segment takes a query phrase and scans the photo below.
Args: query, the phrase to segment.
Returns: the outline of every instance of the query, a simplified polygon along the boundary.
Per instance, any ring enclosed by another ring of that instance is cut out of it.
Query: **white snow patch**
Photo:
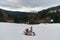
[[[24,24],[20,24],[8,23],[0,23],[0,40],[60,40],[60,24],[45,24],[33,25]],[[25,33],[23,33],[26,28],[30,28],[30,26],[33,26],[33,31],[36,32],[36,36],[27,36],[23,34]]]

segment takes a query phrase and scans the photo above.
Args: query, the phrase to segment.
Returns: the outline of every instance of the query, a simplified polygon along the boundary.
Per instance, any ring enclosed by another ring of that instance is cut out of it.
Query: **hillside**
[[[57,6],[48,8],[38,12],[38,13],[41,12],[49,12],[54,11],[52,12],[56,11],[60,11],[60,5]]]
[[[7,14],[10,18],[14,18],[14,21],[17,23],[19,23],[20,20],[23,21],[27,22],[24,20],[23,19],[30,13],[26,12],[22,12],[14,11],[10,11],[2,9],[0,9],[0,13]]]
[[[47,23],[60,23],[60,5],[58,6],[57,6],[49,8],[43,10],[38,12],[39,13],[29,12],[23,12],[13,11],[9,11],[2,9],[0,9],[0,12],[8,15],[14,22],[15,23],[25,23],[34,24]],[[2,17],[4,18],[5,21],[7,18]],[[53,22],[50,21],[53,20]],[[8,21],[9,21],[9,20],[8,19]],[[28,23],[28,21],[29,21],[29,22]]]
[[[23,12],[15,11],[10,11],[2,9],[0,9],[0,12],[3,12],[9,14],[9,15],[18,16],[18,15],[23,16],[26,14],[27,14],[27,12]]]
[[[41,18],[44,17],[42,18],[49,17],[54,20],[54,23],[60,23],[60,5],[57,6],[49,8],[43,10],[38,12],[39,15],[40,13]]]

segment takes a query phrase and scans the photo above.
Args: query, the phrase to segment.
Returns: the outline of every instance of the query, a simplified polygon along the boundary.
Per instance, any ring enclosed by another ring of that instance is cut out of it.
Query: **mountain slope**
[[[23,15],[27,14],[27,12],[23,12],[13,11],[9,11],[2,9],[0,9],[0,12],[6,13],[10,15],[17,16],[25,16]]]
[[[60,5],[57,6],[48,8],[38,12],[38,13],[45,12],[50,12],[53,11],[51,12],[60,11]]]

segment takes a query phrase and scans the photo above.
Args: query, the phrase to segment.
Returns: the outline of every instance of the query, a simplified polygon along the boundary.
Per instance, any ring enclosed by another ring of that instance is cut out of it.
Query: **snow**
[[[0,23],[0,40],[60,40],[60,24],[40,24],[34,25],[22,24],[9,23]],[[25,33],[23,33],[26,28],[31,28],[29,27],[33,26],[33,31],[36,32],[36,36],[27,36],[23,34]]]

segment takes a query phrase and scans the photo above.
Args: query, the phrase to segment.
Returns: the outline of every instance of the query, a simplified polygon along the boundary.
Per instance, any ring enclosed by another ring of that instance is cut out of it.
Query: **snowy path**
[[[7,23],[0,23],[0,40],[60,40],[60,24],[45,24],[33,25],[33,31],[36,32],[36,36],[29,36],[23,35],[23,32],[25,28],[28,28],[32,25],[23,24],[19,24]]]

